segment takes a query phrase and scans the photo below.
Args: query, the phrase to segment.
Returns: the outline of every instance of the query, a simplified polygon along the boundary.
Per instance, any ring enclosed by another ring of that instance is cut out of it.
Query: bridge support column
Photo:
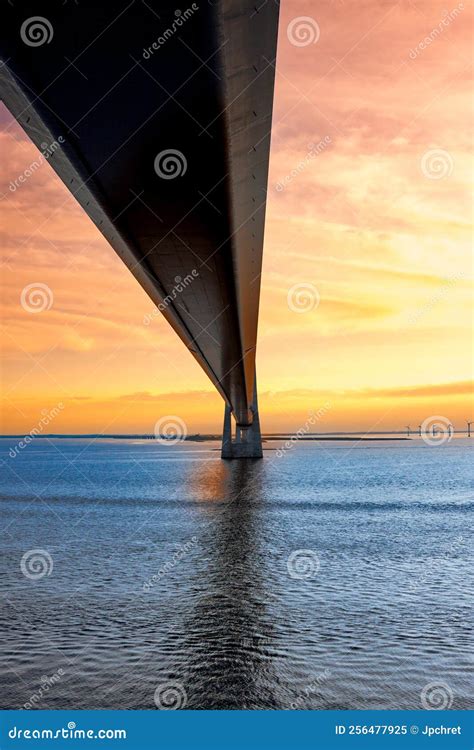
[[[252,424],[248,426],[236,424],[236,429],[235,440],[232,436],[232,428],[231,409],[229,405],[225,405],[221,459],[228,459],[253,458],[255,459],[263,458],[262,444],[258,410],[258,405],[255,384],[254,397],[251,409],[253,413],[253,420]]]

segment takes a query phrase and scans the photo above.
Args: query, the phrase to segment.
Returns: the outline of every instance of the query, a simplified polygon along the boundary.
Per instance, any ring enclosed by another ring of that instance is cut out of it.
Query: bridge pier
[[[232,459],[251,458],[256,459],[263,458],[261,435],[256,390],[255,386],[254,396],[251,408],[253,415],[253,420],[251,425],[242,425],[236,424],[235,431],[235,438],[232,437],[232,416],[231,407],[226,403],[225,407],[221,459]]]

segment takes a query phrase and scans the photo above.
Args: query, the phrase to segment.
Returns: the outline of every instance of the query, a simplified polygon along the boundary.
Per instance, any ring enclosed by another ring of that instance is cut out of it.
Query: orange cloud
[[[472,374],[472,165],[470,136],[464,124],[472,83],[469,70],[472,9],[466,4],[422,50],[419,45],[447,16],[443,0],[421,0],[388,4],[375,2],[315,4],[309,0],[290,0],[282,4],[259,328],[258,367],[263,422],[267,429],[298,429],[308,411],[327,399],[333,404],[324,421],[336,429],[367,428],[379,422],[388,427],[447,410],[449,419],[464,420]],[[28,431],[42,409],[62,399],[69,405],[61,413],[57,431],[149,431],[162,412],[181,415],[195,432],[221,429],[222,404],[199,367],[161,317],[152,315],[154,306],[46,162],[17,187],[11,189],[39,155],[5,109],[0,107],[2,155],[2,349],[3,431]],[[23,289],[31,283],[47,284],[53,295],[52,307],[38,314],[26,312],[20,301]],[[290,43],[287,27],[297,16],[312,16],[320,31],[318,41],[298,48]],[[293,285],[313,284],[320,302],[301,315],[289,308],[287,296]]]

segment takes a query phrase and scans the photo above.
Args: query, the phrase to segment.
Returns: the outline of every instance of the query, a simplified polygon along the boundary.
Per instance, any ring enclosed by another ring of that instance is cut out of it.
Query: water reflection
[[[413,441],[394,445],[388,442],[355,447],[299,444],[281,460],[221,462],[213,444],[201,449],[186,443],[173,450],[150,441],[134,446],[125,441],[97,441],[84,451],[76,473],[69,473],[78,453],[77,442],[61,440],[59,451],[35,440],[15,463],[15,472],[2,475],[3,554],[0,560],[0,593],[9,604],[0,620],[0,655],[9,669],[0,683],[0,707],[22,707],[43,677],[63,668],[68,673],[40,707],[57,709],[86,708],[155,709],[155,690],[171,681],[181,682],[188,696],[187,708],[236,708],[369,709],[420,708],[420,693],[430,680],[441,679],[454,693],[453,709],[472,706],[467,657],[470,633],[464,617],[469,605],[469,548],[466,537],[473,441],[465,439],[434,449]],[[54,559],[53,574],[35,582],[24,577],[18,564],[26,550],[47,549]],[[316,576],[300,579],[288,575],[288,557],[296,550],[314,550],[321,562]],[[45,498],[43,503],[30,502],[35,493]],[[443,559],[442,571],[431,563]]]
[[[186,623],[184,649],[188,656],[188,708],[226,709],[276,707],[270,687],[273,683],[271,646],[274,635],[265,597],[265,543],[259,518],[263,475],[263,462],[244,460],[203,467],[196,478],[199,496],[222,501],[210,506],[208,527],[202,538],[207,552],[207,566],[204,574],[192,582],[192,588],[200,588],[200,595],[192,615]]]

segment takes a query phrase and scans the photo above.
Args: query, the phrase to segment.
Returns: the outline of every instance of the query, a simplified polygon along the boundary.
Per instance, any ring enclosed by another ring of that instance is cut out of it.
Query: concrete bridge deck
[[[40,150],[59,143],[48,158],[51,165],[154,302],[219,391],[242,432],[242,442],[254,431],[246,453],[257,454],[260,438],[254,420],[256,401],[255,361],[278,19],[278,5],[272,0],[257,6],[249,0],[211,0],[179,9],[167,0],[158,4],[131,0],[101,4],[82,0],[79,5],[26,2],[4,6],[1,81],[3,100]]]

